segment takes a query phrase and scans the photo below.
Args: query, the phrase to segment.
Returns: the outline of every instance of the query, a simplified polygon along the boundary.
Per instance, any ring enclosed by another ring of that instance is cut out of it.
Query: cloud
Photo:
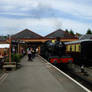
[[[1,8],[6,11],[6,10],[11,11],[9,10],[15,9],[16,10],[17,8],[17,11],[22,10],[20,11],[24,11],[35,8],[38,4],[39,3],[33,0],[25,0],[27,1],[23,0],[12,0],[14,1],[10,0],[0,0],[0,6],[1,4],[0,8]],[[9,8],[8,9],[8,7],[9,7]]]
[[[51,6],[52,8],[60,10],[62,12],[63,11],[72,15],[85,18],[89,19],[92,18],[92,14],[91,9],[92,11],[92,6],[90,5],[88,5],[82,2],[83,3],[78,2],[74,2],[74,0],[68,1],[70,0],[61,0],[63,1],[53,2],[52,2]],[[76,1],[77,0],[75,0],[75,1]]]
[[[18,11],[22,12],[25,11],[29,11],[33,9],[37,9],[42,8],[40,9],[45,8],[51,8],[56,9],[62,12],[62,11],[70,14],[74,16],[78,16],[79,17],[88,19],[92,19],[92,14],[91,9],[92,11],[92,7],[88,2],[87,4],[87,0],[85,0],[85,3],[84,1],[70,0],[49,0],[51,1],[47,0],[44,2],[44,0],[25,0],[27,1],[23,0],[13,0],[13,3],[12,0],[1,0],[0,2],[2,2],[0,3],[4,5],[2,6],[0,6],[1,9],[7,11],[15,11],[13,12],[17,11],[16,13],[16,14],[19,13]],[[89,3],[90,0],[88,0]]]
[[[50,18],[36,19],[35,18],[31,19],[33,18],[29,19],[31,18],[25,19],[12,19],[4,18],[0,18],[0,21],[1,19],[2,23],[0,23],[0,30],[2,27],[4,31],[5,30],[4,34],[5,33],[7,34],[11,33],[9,34],[14,34],[20,31],[26,29],[24,28],[28,28],[33,31],[39,34],[44,35],[45,35],[58,29],[58,28],[65,29],[70,29],[68,30],[72,29],[75,33],[78,32],[83,34],[86,33],[86,32],[88,28],[92,28],[91,24],[87,24],[74,21],[65,19],[63,18]]]
[[[91,22],[92,16],[92,5],[91,7],[92,1],[90,0],[71,0],[45,0],[47,1],[41,0],[7,0],[0,0],[0,21],[2,21],[2,23],[0,23],[0,31],[4,30],[5,31],[1,33],[7,34],[8,33],[12,34],[19,31],[24,29],[27,28],[31,29],[31,30],[41,34],[44,35],[49,33],[59,28],[66,29],[71,29],[75,31],[76,32],[85,33],[88,28],[92,28],[91,26],[92,20]]]

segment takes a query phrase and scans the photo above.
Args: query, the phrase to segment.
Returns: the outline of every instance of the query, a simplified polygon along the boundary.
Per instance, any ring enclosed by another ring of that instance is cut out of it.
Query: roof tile
[[[19,38],[17,39],[26,38],[42,38],[42,36],[40,36],[40,35],[36,33],[31,31],[32,30],[26,29],[12,36],[12,38]]]
[[[66,38],[64,39],[69,38],[74,38],[76,37],[66,32],[61,29],[59,29],[51,33],[44,37],[49,38],[57,38],[55,37]]]

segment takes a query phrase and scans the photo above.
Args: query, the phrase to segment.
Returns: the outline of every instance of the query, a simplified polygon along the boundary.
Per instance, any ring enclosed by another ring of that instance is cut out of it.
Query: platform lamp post
[[[11,36],[9,34],[9,42],[10,46],[9,51],[9,64],[11,64]]]

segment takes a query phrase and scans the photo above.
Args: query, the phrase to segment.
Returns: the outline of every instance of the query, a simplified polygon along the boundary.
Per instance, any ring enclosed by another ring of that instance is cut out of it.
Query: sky
[[[85,34],[86,32],[89,28],[92,29],[92,0],[0,0],[0,35],[14,34],[21,31],[25,29],[29,29],[43,36],[44,36],[58,29],[61,29],[66,30],[64,29],[73,30],[75,34],[77,31],[78,33]]]

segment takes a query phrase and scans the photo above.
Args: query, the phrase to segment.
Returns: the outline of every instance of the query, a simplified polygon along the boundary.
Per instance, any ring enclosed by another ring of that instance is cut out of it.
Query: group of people
[[[30,48],[30,46],[27,50],[28,57],[28,61],[32,61],[32,60],[35,56],[36,52],[36,48]]]

